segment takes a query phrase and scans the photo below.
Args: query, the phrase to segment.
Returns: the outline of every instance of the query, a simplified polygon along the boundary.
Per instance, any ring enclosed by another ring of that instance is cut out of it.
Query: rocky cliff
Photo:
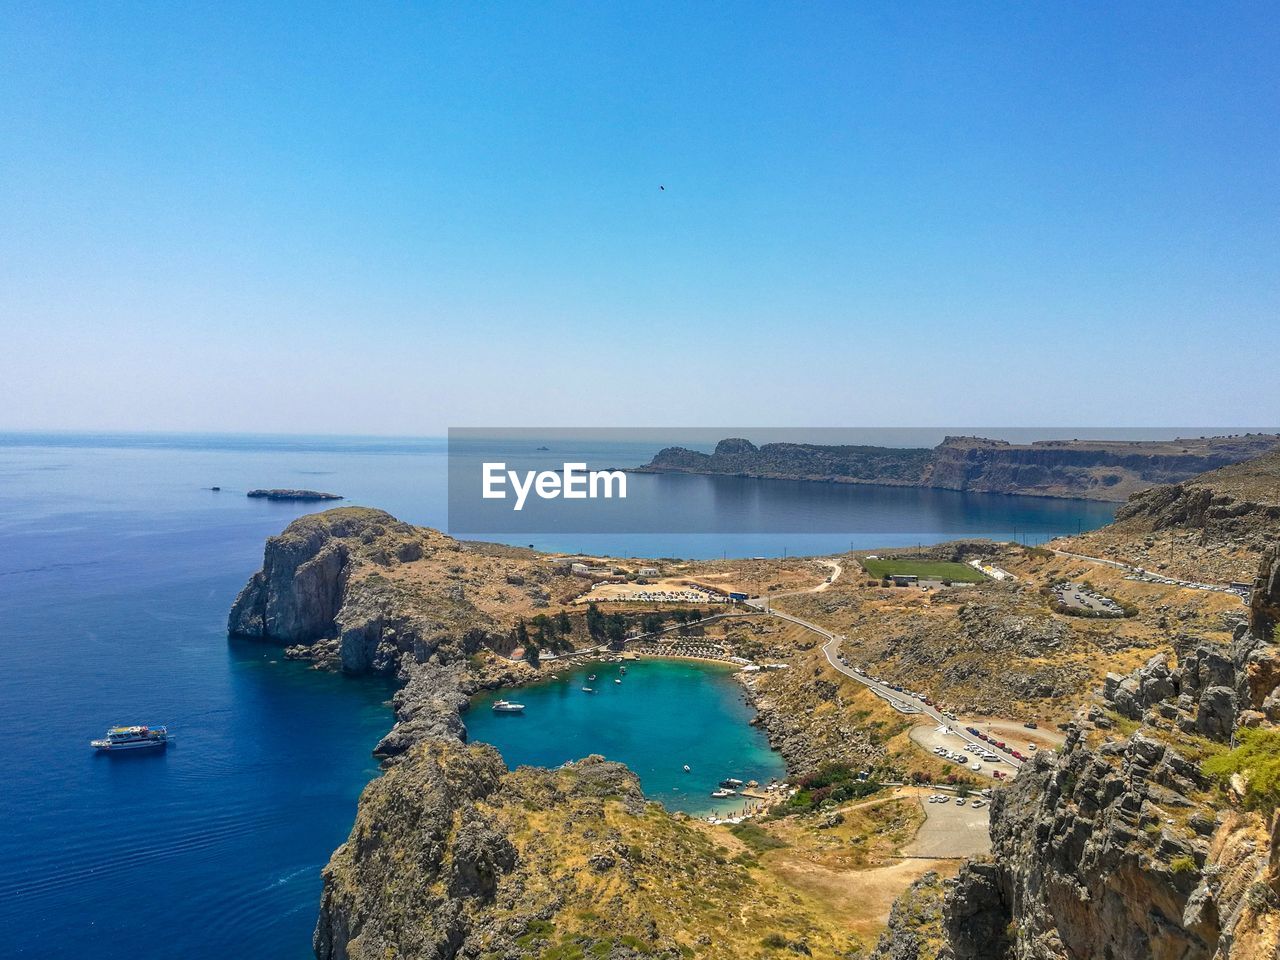
[[[1251,576],[1265,550],[1280,539],[1280,451],[1273,452],[1176,483],[1167,484],[1136,493],[1116,511],[1116,523],[1078,538],[1070,549],[1097,555],[1104,555],[1187,578],[1217,581],[1242,580]]]
[[[921,486],[941,489],[1123,501],[1134,493],[1156,485],[1174,483],[1275,450],[1280,444],[1280,435],[1252,434],[1240,436],[1199,438],[1168,441],[1042,441],[1024,445],[976,437],[949,437],[934,449],[775,443],[758,446],[743,438],[721,440],[711,455],[675,446],[661,451],[639,472],[683,472],[839,482]]]
[[[903,953],[917,935],[912,917],[929,911],[903,912],[882,937],[881,955],[976,960],[1102,960],[1147,957],[1174,960],[1253,960],[1276,957],[1280,946],[1280,873],[1277,869],[1280,817],[1264,805],[1241,804],[1238,780],[1227,793],[1204,773],[1203,760],[1224,753],[1242,727],[1280,730],[1280,649],[1264,638],[1266,616],[1279,599],[1275,552],[1260,571],[1258,597],[1250,624],[1242,624],[1229,648],[1178,638],[1176,665],[1160,654],[1130,676],[1108,676],[1103,705],[1081,712],[1058,756],[1041,755],[1021,771],[1011,786],[994,795],[991,811],[992,859],[967,864],[940,899],[941,937],[931,950]]]
[[[835,482],[905,484],[917,484],[932,456],[928,449],[867,446],[840,446],[790,443],[769,443],[758,447],[745,438],[731,438],[720,441],[711,455],[680,447],[663,448],[640,472],[683,472],[750,476],[766,478],[822,480]]]

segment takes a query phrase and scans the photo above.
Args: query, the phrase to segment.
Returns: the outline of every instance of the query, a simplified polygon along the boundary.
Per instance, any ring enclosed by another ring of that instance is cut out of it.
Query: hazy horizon
[[[1268,4],[1114,6],[765,4],[721,9],[680,5],[427,5],[379,10],[322,3],[154,7],[52,3],[0,9],[2,179],[0,251],[0,429],[433,436],[458,423],[764,423],[1250,423],[1280,409],[1273,350],[1280,298],[1280,23]]]

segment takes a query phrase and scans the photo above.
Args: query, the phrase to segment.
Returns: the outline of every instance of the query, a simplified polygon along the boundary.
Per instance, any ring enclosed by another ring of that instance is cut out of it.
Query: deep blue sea
[[[307,958],[320,888],[319,869],[349,831],[359,791],[377,771],[369,752],[390,723],[387,685],[319,673],[283,660],[275,647],[226,643],[225,620],[230,601],[261,561],[263,541],[313,506],[247,499],[244,491],[259,486],[315,487],[347,495],[349,503],[382,507],[409,521],[440,526],[446,522],[445,441],[323,438],[69,435],[0,435],[0,718],[6,739],[0,798],[0,941],[7,956],[121,959]],[[533,535],[519,538],[542,548],[672,556],[795,554],[984,534],[1040,537],[1106,523],[1112,508],[1097,504],[944,493],[921,499],[868,487],[861,508],[877,525],[853,537],[841,532],[839,506],[826,485],[714,478],[721,501],[761,502],[818,519],[810,534]],[[87,743],[111,723],[168,723],[179,738],[174,748],[155,756],[95,757]],[[548,763],[592,749],[591,717],[583,719]],[[611,465],[643,463],[657,448],[621,446],[592,452]],[[678,723],[686,698],[657,695],[647,709],[654,722]],[[669,497],[706,487],[706,478],[651,478]],[[741,730],[749,748],[755,734],[726,706],[726,730]],[[725,693],[714,683],[701,685],[716,699]]]

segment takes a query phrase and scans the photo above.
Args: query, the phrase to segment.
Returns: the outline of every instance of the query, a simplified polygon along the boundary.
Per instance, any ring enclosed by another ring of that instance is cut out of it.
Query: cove
[[[785,777],[785,766],[761,730],[749,724],[755,714],[729,666],[689,660],[643,659],[621,663],[599,662],[558,670],[543,668],[560,676],[516,689],[477,694],[464,718],[470,740],[496,746],[509,766],[528,765],[550,768],[596,753],[625,764],[640,777],[644,794],[667,807],[695,815],[726,814],[742,808],[743,799],[716,800],[709,796],[723,778],[764,783]],[[523,714],[494,713],[491,708],[496,699],[507,699],[526,705]],[[584,684],[596,692],[584,693]]]

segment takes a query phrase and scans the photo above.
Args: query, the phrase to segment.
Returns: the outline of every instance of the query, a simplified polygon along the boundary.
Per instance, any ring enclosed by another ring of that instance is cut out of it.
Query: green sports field
[[[956,562],[911,560],[880,557],[876,559],[863,559],[859,561],[869,574],[878,578],[893,575],[915,575],[921,579],[942,580],[957,582],[982,582],[988,578],[976,569],[966,564]]]

